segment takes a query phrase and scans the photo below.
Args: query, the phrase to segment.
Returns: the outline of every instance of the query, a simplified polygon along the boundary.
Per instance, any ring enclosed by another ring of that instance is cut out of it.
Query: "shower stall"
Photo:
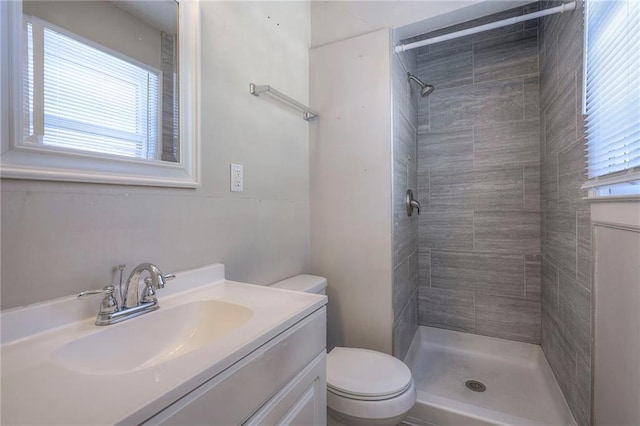
[[[310,52],[310,104],[323,114],[310,125],[310,273],[328,277],[328,346],[363,347],[393,354],[411,367],[418,390],[418,402],[406,421],[415,424],[591,424],[591,243],[589,205],[583,200],[584,134],[582,110],[582,2],[566,3],[564,11],[529,20],[520,17],[555,9],[557,2],[518,3],[517,7],[448,27],[416,32],[383,29],[315,47]]]
[[[570,2],[551,8],[541,1],[404,40],[394,40],[393,70],[394,124],[394,249],[400,256],[394,256],[394,354],[410,365],[418,392],[418,402],[406,421],[415,424],[589,424],[590,418],[590,264],[578,265],[577,228],[580,217],[584,222],[588,204],[581,202],[580,175],[573,170],[582,166],[581,103],[581,54],[581,4]],[[407,189],[412,191],[422,209],[420,216],[407,216],[401,197]],[[568,172],[549,168],[573,154]],[[582,260],[590,253],[586,240]],[[558,146],[571,147],[575,152],[567,152]],[[562,98],[572,95],[572,105]]]

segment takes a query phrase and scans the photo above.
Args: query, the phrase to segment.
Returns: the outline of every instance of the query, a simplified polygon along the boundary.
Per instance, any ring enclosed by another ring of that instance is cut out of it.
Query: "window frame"
[[[589,177],[588,168],[585,173],[586,180],[581,188],[588,190],[588,199],[599,201],[627,199],[640,199],[640,167],[635,167],[622,170],[604,175]],[[587,116],[587,93],[588,89],[587,85],[588,77],[588,43],[589,32],[588,11],[590,0],[585,0],[583,11],[584,31],[583,59],[582,110],[583,115]],[[588,136],[585,132],[586,148],[586,162],[588,167],[590,160],[589,153]]]
[[[3,113],[0,130],[2,141],[0,160],[0,177],[6,178],[133,185],[194,188],[200,187],[201,177],[199,135],[199,66],[200,43],[199,36],[199,5],[197,0],[183,0],[178,2],[179,102],[179,163],[148,159],[142,159],[45,146],[38,143],[24,143],[22,139],[23,84],[22,80],[23,46],[22,37],[23,19],[21,1],[0,2],[0,25],[2,29],[0,51],[5,60],[0,68],[0,100],[3,111],[9,111],[9,115]]]

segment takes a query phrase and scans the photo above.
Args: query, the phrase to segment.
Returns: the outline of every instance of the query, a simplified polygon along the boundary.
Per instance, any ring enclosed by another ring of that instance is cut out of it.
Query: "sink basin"
[[[52,354],[53,362],[67,369],[86,374],[105,375],[128,373],[154,366],[184,355],[217,340],[246,323],[252,317],[252,310],[241,305],[217,300],[196,301],[158,310],[117,324],[108,326],[95,333],[67,343]]]

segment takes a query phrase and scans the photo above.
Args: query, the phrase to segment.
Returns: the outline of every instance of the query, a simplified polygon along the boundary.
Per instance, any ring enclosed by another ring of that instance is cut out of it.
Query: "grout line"
[[[475,84],[475,47],[473,42],[473,38],[472,38],[471,42],[471,46],[472,66],[472,85]]]
[[[526,264],[526,257],[527,256],[523,255],[523,268],[524,286],[524,298],[527,299],[527,283]]]
[[[575,102],[576,113],[575,132],[575,138],[576,142],[579,138],[578,137],[578,126],[579,128],[578,122],[580,118],[581,114],[581,106],[578,105],[578,70],[575,70],[574,82]]]
[[[556,159],[556,203],[560,202],[560,154],[561,153],[557,152],[552,155],[555,155]],[[558,210],[558,205],[556,204],[556,210]]]
[[[477,329],[477,309],[476,298],[476,294],[477,293],[473,292],[473,305],[474,321],[473,328],[475,332]]]
[[[576,225],[575,230],[575,259],[576,257],[575,264],[575,272],[574,277],[578,283],[580,281],[578,278],[578,229],[579,225],[578,211],[576,211],[575,214],[575,221]]]
[[[560,315],[560,284],[559,286],[560,278],[560,266],[556,266],[557,272],[557,278],[556,283],[557,291],[556,310],[557,315]]]
[[[414,131],[417,135],[417,130],[413,125],[411,121],[406,115],[403,111],[403,108],[398,107],[396,110],[406,121],[409,125]]]
[[[428,127],[428,131],[432,130],[431,129],[431,120],[430,109],[431,97],[429,96],[427,100],[427,115],[429,124]]]
[[[522,76],[522,97],[523,101],[522,116],[522,120],[525,120],[526,118],[526,105],[525,86],[525,78],[526,77]]]
[[[556,55],[554,69],[553,71],[556,78],[555,79],[555,94],[553,99],[557,98],[559,94],[560,85],[558,84],[560,83],[559,78],[559,65],[558,67],[559,59],[558,53],[559,51],[559,35],[555,33],[555,38],[554,36],[553,41],[555,44],[555,57]]]
[[[427,188],[428,192],[427,196],[428,194],[427,200],[428,198],[428,206],[426,207],[430,208],[431,206],[431,172],[430,169],[427,173],[428,179],[428,186]]]
[[[523,197],[522,208],[524,212],[526,209],[526,179],[525,170],[525,166],[523,163],[522,170],[522,176],[523,180],[522,189],[522,195]]]
[[[429,253],[429,288],[432,288],[432,251],[430,248]]]
[[[476,248],[475,243],[476,239],[475,232],[475,215],[476,211],[474,210],[470,213],[472,213],[472,251],[475,251]]]
[[[471,128],[472,132],[472,170],[475,166],[476,167],[476,141],[475,129],[475,125],[474,124]]]

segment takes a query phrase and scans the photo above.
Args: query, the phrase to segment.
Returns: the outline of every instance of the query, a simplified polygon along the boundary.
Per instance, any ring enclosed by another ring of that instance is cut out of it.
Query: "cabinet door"
[[[244,424],[247,426],[288,425],[302,426],[313,425],[326,425],[326,350],[322,352],[272,398],[253,416]]]

